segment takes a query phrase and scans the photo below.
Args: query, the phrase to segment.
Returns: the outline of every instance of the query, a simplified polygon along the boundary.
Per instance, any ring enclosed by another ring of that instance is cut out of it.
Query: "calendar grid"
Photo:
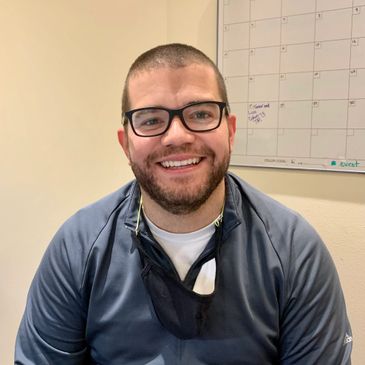
[[[230,162],[235,165],[361,172],[365,172],[365,0],[309,0],[305,2],[297,0],[224,0],[218,2],[218,65],[226,81],[231,108],[238,121],[235,145]]]

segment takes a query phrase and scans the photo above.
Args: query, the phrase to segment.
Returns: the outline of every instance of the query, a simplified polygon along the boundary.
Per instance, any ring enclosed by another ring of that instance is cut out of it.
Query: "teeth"
[[[177,167],[187,166],[190,165],[194,165],[200,162],[200,158],[190,158],[192,159],[177,161],[165,161],[161,162],[161,165],[166,168]]]

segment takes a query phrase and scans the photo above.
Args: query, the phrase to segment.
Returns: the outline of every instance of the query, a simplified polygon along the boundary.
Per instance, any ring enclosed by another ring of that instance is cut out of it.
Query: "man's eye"
[[[144,120],[142,124],[147,126],[149,125],[153,125],[159,122],[158,121],[155,117],[154,119],[150,119]]]
[[[143,120],[140,124],[141,127],[153,127],[160,126],[158,125],[164,124],[163,120],[162,120],[158,118],[151,118]]]
[[[207,119],[211,117],[211,116],[208,112],[204,111],[196,111],[192,116],[192,118],[200,120],[198,119]]]

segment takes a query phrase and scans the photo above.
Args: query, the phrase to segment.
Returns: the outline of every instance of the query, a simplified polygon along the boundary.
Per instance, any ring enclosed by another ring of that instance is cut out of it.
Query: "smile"
[[[185,167],[190,165],[194,165],[198,164],[201,160],[201,158],[191,158],[191,159],[176,161],[165,161],[161,162],[161,165],[165,168],[174,168]]]

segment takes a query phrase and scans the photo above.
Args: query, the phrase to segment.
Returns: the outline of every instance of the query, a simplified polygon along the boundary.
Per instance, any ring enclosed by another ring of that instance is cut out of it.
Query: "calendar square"
[[[248,49],[250,41],[249,38],[249,23],[240,23],[238,24],[227,25],[224,27],[223,42],[225,51],[229,51],[243,49]]]
[[[224,6],[223,10],[224,14],[224,23],[226,24],[244,22],[248,22],[249,18],[250,0],[229,0]]]
[[[261,20],[257,21],[251,24],[250,33],[250,39],[251,41],[250,46],[253,48],[272,46],[276,46],[280,45],[281,23],[279,18],[273,18],[275,19]]]
[[[246,76],[249,74],[248,49],[244,50],[234,51],[229,51],[225,52],[223,59],[223,71],[224,75],[228,77],[233,76]]]
[[[296,73],[286,74],[286,79],[280,81],[280,100],[290,101],[291,100],[312,100],[313,80],[313,72],[303,72],[301,73]]]
[[[322,158],[333,158],[340,159],[344,157],[346,152],[346,141],[347,137],[346,134],[346,130],[342,129],[318,129],[318,136],[312,136],[311,151],[311,157]]]
[[[275,156],[277,152],[277,129],[257,129],[256,130],[252,130],[252,134],[248,136],[247,151],[247,155],[262,156]]]
[[[313,108],[313,115],[312,128],[346,128],[347,121],[348,105],[348,100],[320,100],[317,107]]]
[[[352,0],[317,0],[317,11],[335,10],[336,9],[351,8],[352,6]]]
[[[293,129],[302,128],[311,128],[312,106],[311,101],[287,101],[280,104],[279,113],[279,128],[289,128]]]
[[[335,70],[333,71],[322,71],[320,78],[314,78],[313,97],[315,99],[321,100],[322,99],[347,99],[349,94],[349,70]]]
[[[311,14],[297,15],[288,17],[288,21],[284,24],[282,24],[281,42],[288,45],[291,44],[310,42],[313,42],[314,37],[315,23],[315,17],[314,13],[309,13]]]
[[[279,82],[279,75],[275,74],[271,75],[265,75],[255,76],[254,80],[249,83],[249,101],[252,102],[277,101],[279,97],[279,90],[278,86]]]
[[[248,103],[248,113],[247,115],[248,121],[247,121],[249,128],[255,129],[266,128],[276,128],[278,124],[278,102],[260,102],[256,103]]]
[[[254,75],[265,74],[269,74],[278,73],[280,68],[280,46],[276,46],[272,47],[257,48],[254,52],[250,54],[250,73]]]
[[[330,11],[318,14],[322,14],[321,18],[316,20],[316,35],[315,40],[318,41],[330,40],[341,39],[347,39],[351,38],[352,20],[352,8]]]
[[[327,70],[345,69],[349,67],[350,61],[351,46],[351,42],[348,38],[348,40],[341,40],[327,41],[321,42],[321,48],[315,48],[315,63],[314,67],[316,71]]]
[[[282,0],[282,15],[285,16],[296,15],[315,12],[316,6],[316,0],[305,0],[307,1],[299,0]]]
[[[279,17],[281,16],[281,0],[256,0],[251,2],[251,15],[250,13],[251,20],[265,19]]]
[[[281,62],[280,66],[280,70],[282,73],[299,72],[304,72],[313,70],[314,54],[314,49],[312,43],[305,43],[303,44],[298,44],[290,45],[286,46],[286,52],[282,52],[280,60]]]
[[[246,102],[248,98],[248,77],[229,77],[225,79],[226,83],[227,91],[229,100],[233,103],[236,102]]]
[[[278,156],[287,157],[310,157],[310,148],[311,136],[310,129],[285,129],[282,134],[278,136]],[[294,145],[292,142],[294,139],[296,142]]]

